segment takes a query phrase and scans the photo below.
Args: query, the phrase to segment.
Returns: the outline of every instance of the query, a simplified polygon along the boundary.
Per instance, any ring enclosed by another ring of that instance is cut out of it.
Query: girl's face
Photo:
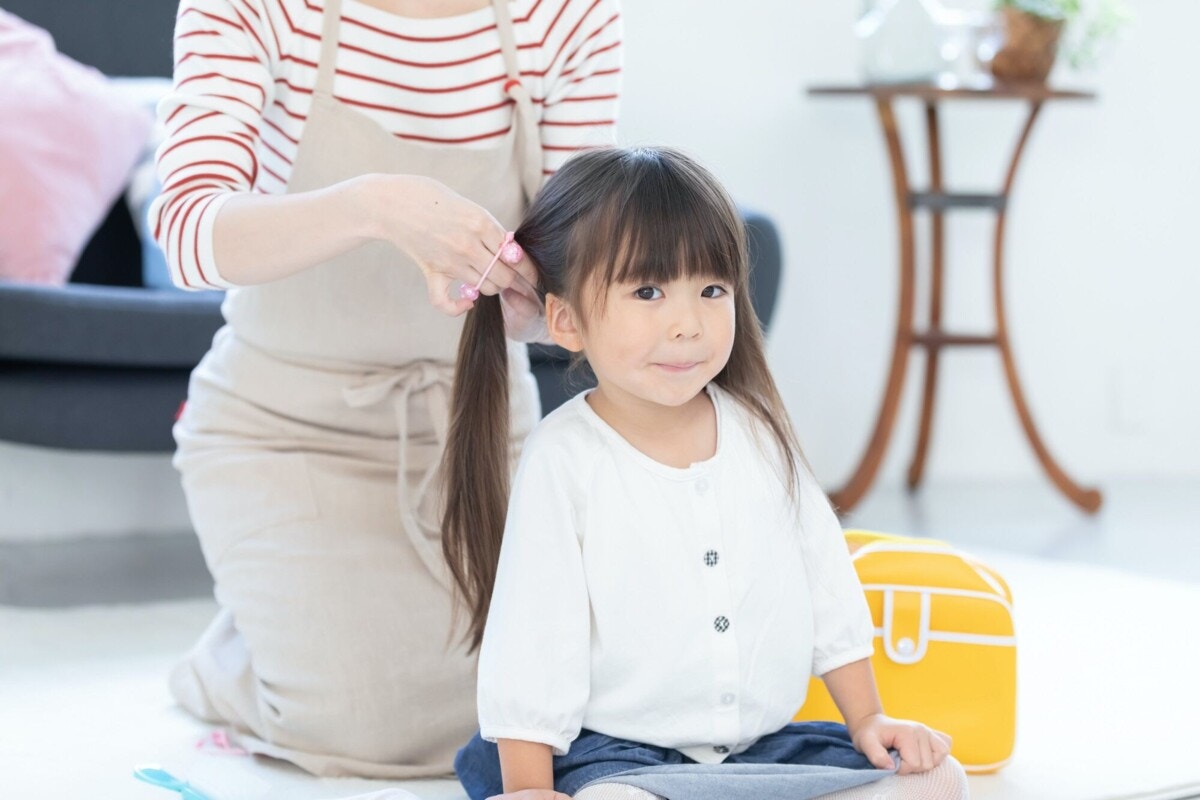
[[[614,401],[637,401],[672,407],[681,406],[694,398],[725,367],[732,349],[735,327],[733,287],[719,280],[694,277],[684,277],[662,284],[624,283],[611,285],[581,316],[553,294],[547,298],[547,319],[553,339],[571,352],[583,351],[599,382],[601,390]]]

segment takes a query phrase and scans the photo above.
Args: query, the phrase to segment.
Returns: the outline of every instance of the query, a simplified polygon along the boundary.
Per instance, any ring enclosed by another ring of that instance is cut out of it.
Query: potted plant
[[[1129,18],[1122,0],[1096,0],[1090,3],[1079,0],[998,0],[1005,30],[1005,42],[992,61],[991,69],[996,78],[1008,81],[1045,81],[1057,58],[1065,30],[1070,28],[1073,34],[1066,48],[1066,56],[1073,67],[1080,67],[1094,62],[1104,41],[1112,37]]]

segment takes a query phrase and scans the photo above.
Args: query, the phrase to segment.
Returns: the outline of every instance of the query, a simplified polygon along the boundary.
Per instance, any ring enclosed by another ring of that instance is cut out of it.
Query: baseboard
[[[167,534],[135,534],[127,536],[34,542],[0,542],[0,605],[27,607],[62,607],[97,604],[129,603],[212,596],[212,581],[193,533]]]

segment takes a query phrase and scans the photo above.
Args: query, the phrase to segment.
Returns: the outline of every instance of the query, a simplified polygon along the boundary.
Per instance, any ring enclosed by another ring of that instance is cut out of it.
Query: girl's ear
[[[579,326],[572,308],[561,298],[553,294],[547,294],[545,303],[547,325],[550,336],[554,343],[571,352],[579,352],[583,350],[583,342]]]

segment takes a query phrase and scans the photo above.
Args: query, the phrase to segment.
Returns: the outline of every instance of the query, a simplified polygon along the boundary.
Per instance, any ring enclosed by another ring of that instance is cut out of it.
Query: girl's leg
[[[875,782],[821,796],[818,800],[966,800],[969,796],[966,775],[961,765],[952,757],[947,757],[937,768],[920,774],[900,776],[894,775]]]
[[[601,784],[595,784],[579,791],[574,796],[574,800],[665,800],[660,796],[649,792],[637,787],[618,783],[605,783]]]

